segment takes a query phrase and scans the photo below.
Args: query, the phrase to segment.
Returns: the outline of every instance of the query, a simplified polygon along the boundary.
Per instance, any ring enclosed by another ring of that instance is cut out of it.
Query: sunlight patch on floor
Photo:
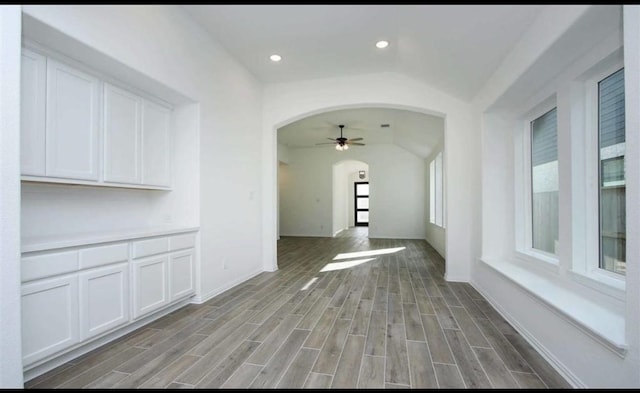
[[[303,291],[308,289],[314,282],[318,280],[318,277],[313,277],[312,279],[303,286],[300,290],[302,290]]]
[[[319,272],[324,272],[338,270],[347,269],[376,259],[374,258],[365,258],[367,259],[362,259],[343,262],[336,262],[330,263],[324,266]]]
[[[342,253],[333,258],[333,260],[339,260],[344,259],[365,257],[379,255],[389,254],[397,252],[405,249],[407,247],[399,247],[395,248],[391,248],[375,250],[360,251],[358,252]]]

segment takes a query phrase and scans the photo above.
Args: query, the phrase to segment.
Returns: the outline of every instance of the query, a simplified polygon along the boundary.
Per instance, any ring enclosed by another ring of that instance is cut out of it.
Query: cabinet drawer
[[[100,266],[118,262],[124,262],[128,260],[129,256],[129,249],[127,243],[120,243],[111,245],[88,248],[80,250],[79,263],[81,269]]]
[[[137,258],[168,252],[169,250],[169,237],[162,237],[153,239],[137,241],[133,243],[133,258]]]
[[[78,270],[78,250],[64,252],[52,253],[23,257],[21,261],[21,268],[22,282],[24,282],[70,272],[74,272]]]
[[[173,251],[187,248],[191,248],[195,247],[196,234],[192,233],[190,234],[178,235],[170,237],[170,251]]]

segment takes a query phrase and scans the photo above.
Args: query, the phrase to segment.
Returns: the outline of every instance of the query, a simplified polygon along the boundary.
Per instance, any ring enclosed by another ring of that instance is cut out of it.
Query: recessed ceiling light
[[[282,59],[280,55],[274,54],[270,56],[270,59],[274,62],[278,62]]]
[[[382,49],[382,48],[386,48],[389,44],[389,42],[387,41],[381,40],[383,41],[379,41],[376,43],[376,47]]]

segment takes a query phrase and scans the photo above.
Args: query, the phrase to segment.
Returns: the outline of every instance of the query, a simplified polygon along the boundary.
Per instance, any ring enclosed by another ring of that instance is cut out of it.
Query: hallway
[[[345,231],[337,238],[283,237],[278,243],[279,271],[271,273],[262,273],[201,305],[190,305],[26,383],[26,388],[132,388],[143,387],[166,388],[345,388],[350,387],[373,388],[569,388],[568,384],[469,284],[444,282],[444,260],[423,240],[370,239],[359,229]]]

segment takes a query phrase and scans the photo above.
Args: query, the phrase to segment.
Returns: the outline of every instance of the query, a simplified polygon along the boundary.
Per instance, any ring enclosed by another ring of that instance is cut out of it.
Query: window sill
[[[621,357],[625,356],[628,347],[625,340],[625,320],[624,316],[586,298],[573,291],[566,288],[539,274],[517,264],[501,261],[480,258],[480,261],[525,290],[538,300],[549,306],[551,310],[571,323]]]
[[[559,271],[559,265],[558,260],[550,257],[545,254],[540,253],[536,253],[535,251],[526,252],[522,251],[516,251],[513,257],[516,262],[529,268],[532,268],[536,270],[542,270],[546,272],[551,272],[557,274]]]
[[[613,278],[599,272],[587,273],[576,270],[569,270],[568,272],[576,282],[589,287],[607,295],[615,298],[619,300],[625,301],[625,295],[626,285],[625,280]]]

